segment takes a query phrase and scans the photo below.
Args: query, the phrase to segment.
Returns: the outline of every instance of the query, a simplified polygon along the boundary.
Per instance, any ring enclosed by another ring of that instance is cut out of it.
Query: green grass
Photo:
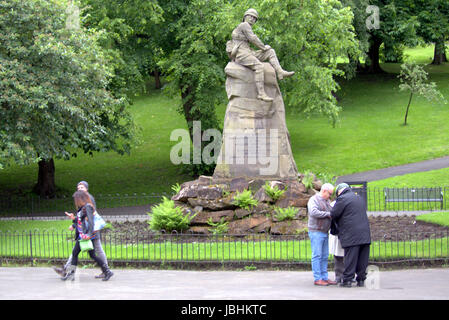
[[[449,212],[433,212],[435,213],[430,213],[417,216],[416,219],[417,220],[425,222],[432,223],[444,226],[449,227]]]
[[[402,125],[409,94],[405,92],[399,92],[397,75],[400,70],[400,64],[382,63],[382,67],[388,74],[379,76],[361,75],[350,81],[346,81],[341,84],[342,88],[338,93],[342,107],[341,120],[335,129],[331,128],[324,118],[298,119],[287,115],[287,124],[291,135],[292,147],[298,168],[303,171],[309,169],[316,172],[328,172],[338,175],[342,175],[377,169],[435,158],[449,154],[448,144],[444,136],[448,133],[449,106],[432,104],[419,97],[414,98],[410,108],[409,123],[406,127]],[[430,79],[435,82],[445,97],[449,97],[449,84],[447,80],[449,72],[449,62],[440,66],[426,65],[424,69],[430,73]],[[433,46],[406,49],[406,60],[412,60],[422,64],[430,63],[433,56]]]
[[[368,187],[374,187],[378,188],[389,187],[399,188],[406,187],[422,187],[449,186],[449,168],[443,168],[445,169],[433,170],[424,172],[420,172],[402,175],[389,178],[381,180],[373,181],[368,183]]]
[[[286,121],[289,130],[294,158],[300,171],[326,172],[336,175],[341,175],[415,162],[448,155],[449,151],[447,140],[449,133],[449,105],[433,105],[418,97],[412,101],[407,127],[402,126],[403,118],[408,99],[407,92],[399,92],[398,86],[399,82],[395,73],[399,72],[399,64],[382,64],[384,70],[394,73],[381,76],[359,76],[355,79],[341,83],[342,88],[338,93],[342,107],[341,120],[335,128],[331,127],[327,119],[321,116],[314,116],[309,119],[300,114],[295,114],[287,107]],[[68,161],[56,160],[56,183],[60,193],[70,194],[74,191],[76,183],[81,180],[90,182],[90,193],[95,194],[125,194],[159,192],[171,192],[170,187],[177,182],[181,183],[193,178],[181,172],[181,168],[171,163],[169,157],[171,147],[177,143],[169,140],[171,131],[178,128],[186,128],[186,121],[177,111],[179,99],[168,98],[158,91],[136,97],[131,112],[136,122],[142,129],[140,137],[141,143],[133,148],[130,156],[120,156],[112,152],[104,153],[95,153],[93,157],[83,154]],[[0,171],[0,193],[5,194],[25,194],[30,191],[37,179],[37,165],[23,166],[12,166]],[[441,66],[427,66],[431,76],[445,96],[449,98],[449,63]],[[420,48],[407,49],[408,58],[426,64],[433,53],[433,46]],[[226,105],[226,101],[216,109],[219,120],[223,121]],[[435,177],[434,183],[441,185],[446,181],[445,176]]]
[[[409,48],[405,51],[404,58],[405,61],[414,61],[420,64],[429,64],[432,62],[434,54],[434,46],[418,46],[414,48]]]
[[[405,128],[402,124],[408,96],[397,89],[399,83],[398,79],[387,75],[374,78],[370,76],[361,76],[344,84],[340,93],[343,110],[340,123],[335,128],[331,128],[325,119],[318,117],[310,119],[294,119],[287,114],[287,123],[290,133],[293,152],[298,168],[303,171],[309,169],[315,172],[327,171],[338,175],[342,175],[382,168],[425,160],[447,155],[449,151],[446,136],[449,132],[449,110],[447,106],[432,105],[420,98],[415,99],[411,107],[409,117],[409,123]],[[434,79],[438,84],[444,95],[449,96],[449,86],[446,80],[447,76],[434,75]]]
[[[9,232],[7,231],[16,232],[30,232],[28,231],[37,232],[42,232],[46,231],[59,232],[67,231],[69,226],[71,225],[71,220],[53,221],[47,221],[25,220],[2,220],[0,223],[0,232]]]

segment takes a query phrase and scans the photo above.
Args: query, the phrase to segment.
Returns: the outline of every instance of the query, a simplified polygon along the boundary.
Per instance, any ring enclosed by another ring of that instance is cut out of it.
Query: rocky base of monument
[[[307,189],[305,185],[298,180],[271,180],[236,178],[228,180],[218,180],[208,176],[201,176],[197,179],[182,184],[179,192],[171,198],[177,207],[181,207],[184,213],[193,216],[188,232],[203,234],[212,233],[213,226],[209,223],[227,223],[227,234],[235,235],[253,233],[287,234],[292,235],[304,230],[307,226],[307,201],[320,190],[322,183],[315,179],[311,188]],[[244,209],[236,205],[235,197],[245,190],[251,190],[252,198],[257,200],[257,204]],[[291,219],[281,221],[277,220],[277,208],[287,208],[292,207],[297,208],[296,216]],[[285,190],[281,197],[275,201],[266,192],[264,186],[268,180],[271,187],[275,187],[279,190]]]

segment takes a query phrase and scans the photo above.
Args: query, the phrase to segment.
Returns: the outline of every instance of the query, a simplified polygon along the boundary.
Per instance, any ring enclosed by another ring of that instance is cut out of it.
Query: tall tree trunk
[[[192,107],[193,109],[194,102],[194,98],[192,92],[194,91],[194,87],[188,86],[185,90],[181,92],[182,101],[184,113],[184,116],[186,120],[189,130],[191,141],[193,141],[193,121],[196,120],[192,114],[191,111]]]
[[[201,121],[200,115],[192,113],[192,109],[194,105],[194,89],[192,85],[188,85],[186,89],[181,94],[182,99],[183,103],[184,116],[188,125],[190,138],[193,144],[193,160],[193,164],[197,164],[202,161],[201,159],[201,155],[203,147],[203,143],[201,138],[203,135],[203,129],[202,125],[200,131],[194,131],[194,121]]]
[[[444,39],[441,39],[441,40],[435,43],[434,52],[434,57],[432,63],[432,64],[436,65],[440,65],[441,63],[446,62],[448,61],[446,56],[445,45]]]
[[[359,58],[355,58],[350,55],[348,55],[349,63],[349,65],[354,66],[354,70],[356,74],[364,71],[363,66],[360,61]]]
[[[41,197],[50,198],[54,197],[56,189],[55,184],[55,171],[54,160],[52,159],[48,160],[44,159],[38,162],[39,169],[38,174],[38,181],[33,190],[36,193]]]
[[[408,125],[407,124],[407,119],[409,111],[409,108],[412,100],[413,94],[413,92],[411,92],[408,104],[406,111],[404,122],[404,126]]]
[[[157,90],[161,89],[160,72],[160,71],[156,69],[157,70],[154,70],[155,85],[155,89]]]
[[[207,165],[203,162],[202,155],[206,142],[202,141],[203,133],[208,129],[203,122],[203,118],[208,116],[212,118],[212,115],[207,115],[201,114],[201,111],[192,112],[192,109],[194,106],[195,99],[194,94],[195,89],[192,85],[188,85],[186,89],[181,92],[182,101],[183,105],[184,116],[188,125],[190,138],[193,143],[193,156],[191,156],[192,164],[192,172],[194,176],[205,175],[212,175],[215,165]],[[194,121],[200,121],[200,130],[194,130]]]
[[[380,51],[380,47],[382,43],[382,40],[378,38],[373,36],[370,45],[368,53],[369,61],[370,59],[369,64],[366,69],[366,72],[372,74],[384,73],[380,66],[380,57],[379,53]]]

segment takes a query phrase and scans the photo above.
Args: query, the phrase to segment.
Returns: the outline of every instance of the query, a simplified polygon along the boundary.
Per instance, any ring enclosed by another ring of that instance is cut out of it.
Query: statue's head
[[[253,22],[256,22],[258,18],[258,13],[255,9],[251,8],[247,10],[244,15],[243,20],[244,21],[247,16],[250,16],[255,18],[255,21]]]

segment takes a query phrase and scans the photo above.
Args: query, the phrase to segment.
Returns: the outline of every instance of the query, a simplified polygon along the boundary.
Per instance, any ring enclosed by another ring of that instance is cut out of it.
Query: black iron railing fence
[[[368,211],[382,212],[383,211],[432,211],[449,210],[449,186],[443,187],[421,188],[372,188],[368,187],[366,193],[367,207]],[[43,199],[33,195],[17,197],[11,196],[6,197],[0,196],[0,217],[11,216],[28,216],[33,217],[62,215],[64,211],[68,211],[73,210],[73,201],[71,196],[62,196],[51,199]],[[149,211],[151,207],[161,202],[163,196],[169,197],[173,194],[163,193],[159,193],[139,194],[135,193],[133,194],[110,194],[104,195],[100,194],[94,195],[100,212],[104,215],[144,215]],[[436,193],[434,189],[437,189],[441,197],[435,198]]]
[[[250,265],[252,263],[279,263],[283,264],[310,263],[311,259],[311,247],[307,232],[289,235],[252,234],[238,235],[217,235],[166,233],[154,233],[149,231],[145,233],[130,233],[125,235],[112,232],[102,235],[102,245],[109,262],[168,263],[203,263],[212,262],[224,264],[242,263]],[[449,231],[439,231],[430,233],[404,232],[386,235],[383,239],[374,239],[371,244],[370,251],[370,261],[377,262],[435,260],[449,260]],[[24,231],[22,232],[0,232],[0,256],[1,260],[42,261],[58,260],[63,261],[70,256],[75,241],[73,232],[43,231]],[[88,259],[87,253],[82,253],[81,260]]]
[[[4,197],[0,196],[0,216],[52,216],[62,215],[66,211],[72,212],[74,209],[73,199],[71,195],[67,196],[64,195],[49,199],[44,199],[34,195],[26,196],[12,196]],[[163,193],[136,193],[132,194],[101,194],[95,195],[95,199],[97,206],[105,216],[109,214],[113,215],[117,214],[126,215],[143,215],[147,213],[152,206],[159,203],[163,196],[171,197],[171,194]]]
[[[449,210],[449,186],[443,187],[418,187],[390,188],[367,188],[367,205],[368,211],[432,211]]]

